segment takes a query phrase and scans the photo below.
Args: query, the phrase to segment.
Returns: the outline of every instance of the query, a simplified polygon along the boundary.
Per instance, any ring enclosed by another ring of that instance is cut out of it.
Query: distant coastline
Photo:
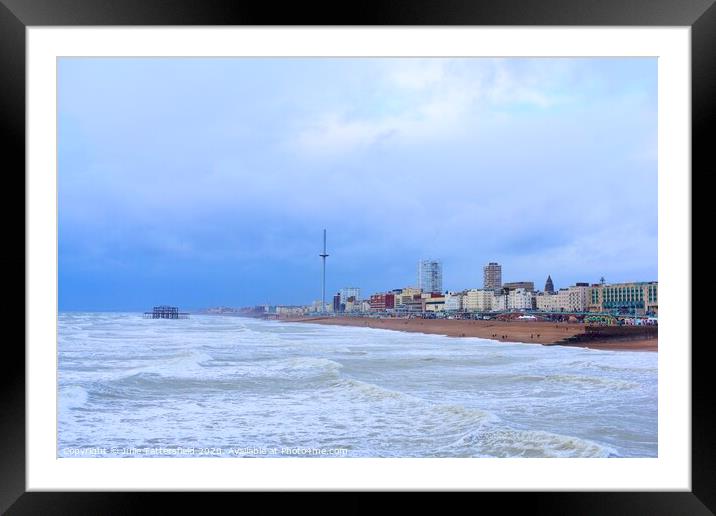
[[[579,323],[560,323],[545,321],[496,321],[433,319],[410,318],[340,317],[307,316],[280,319],[285,321],[344,326],[349,326],[443,335],[453,337],[476,337],[504,342],[513,342],[580,347],[605,350],[646,351],[658,351],[658,339],[655,328],[629,327],[625,328],[601,327],[592,327]]]

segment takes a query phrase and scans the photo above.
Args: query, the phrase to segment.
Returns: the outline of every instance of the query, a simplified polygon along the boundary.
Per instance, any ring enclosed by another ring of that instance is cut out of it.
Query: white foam
[[[86,443],[107,447],[159,443],[164,445],[259,446],[345,446],[353,457],[533,456],[546,457],[655,456],[657,451],[656,353],[589,353],[577,348],[543,347],[360,328],[240,320],[221,316],[195,316],[181,321],[154,321],[124,314],[85,314],[60,318],[59,361],[60,395],[59,445]]]
[[[60,412],[70,409],[80,407],[86,404],[88,399],[88,392],[82,387],[78,385],[70,385],[66,386],[60,386],[58,394],[58,403]]]

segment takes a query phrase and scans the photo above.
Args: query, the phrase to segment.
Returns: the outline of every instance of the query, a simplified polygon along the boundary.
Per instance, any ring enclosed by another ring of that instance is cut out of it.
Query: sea
[[[459,338],[376,329],[273,321],[214,315],[191,315],[189,319],[169,320],[144,319],[139,313],[60,313],[58,321],[58,457],[322,457],[657,457],[657,353],[601,350],[500,342],[477,338]]]

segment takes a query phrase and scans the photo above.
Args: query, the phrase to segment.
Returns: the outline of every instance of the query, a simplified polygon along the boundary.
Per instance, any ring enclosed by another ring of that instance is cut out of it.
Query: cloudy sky
[[[608,282],[657,279],[657,68],[656,59],[372,59],[247,58],[225,59],[108,59],[64,58],[59,61],[58,123],[59,255],[59,305],[61,310],[144,310],[160,302],[188,309],[219,305],[306,304],[320,297],[322,229],[328,230],[327,293],[348,286],[361,287],[363,294],[417,284],[417,260],[431,258],[443,261],[445,290],[482,287],[482,266],[491,260],[503,264],[503,281],[532,280],[540,289],[550,273],[557,288],[605,277]]]

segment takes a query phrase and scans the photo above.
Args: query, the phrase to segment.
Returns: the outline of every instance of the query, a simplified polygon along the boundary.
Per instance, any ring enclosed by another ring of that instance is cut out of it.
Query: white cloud
[[[480,114],[490,107],[508,108],[513,105],[530,105],[540,108],[550,108],[566,98],[555,90],[555,83],[564,78],[566,64],[520,69],[503,60],[494,59],[477,61],[442,59],[416,60],[390,61],[379,67],[378,80],[379,98],[396,100],[387,104],[401,106],[390,112],[384,112],[374,106],[369,106],[362,115],[355,115],[355,106],[327,108],[312,119],[295,124],[295,130],[290,136],[289,148],[309,157],[335,157],[381,143],[388,139],[395,144],[417,145],[430,140],[449,137],[470,126],[480,119]]]
[[[431,87],[446,80],[447,76],[446,68],[447,60],[443,59],[411,59],[409,60],[403,60],[397,63],[391,59],[387,73],[388,81],[392,83],[399,88],[404,89],[408,89],[419,90]]]

